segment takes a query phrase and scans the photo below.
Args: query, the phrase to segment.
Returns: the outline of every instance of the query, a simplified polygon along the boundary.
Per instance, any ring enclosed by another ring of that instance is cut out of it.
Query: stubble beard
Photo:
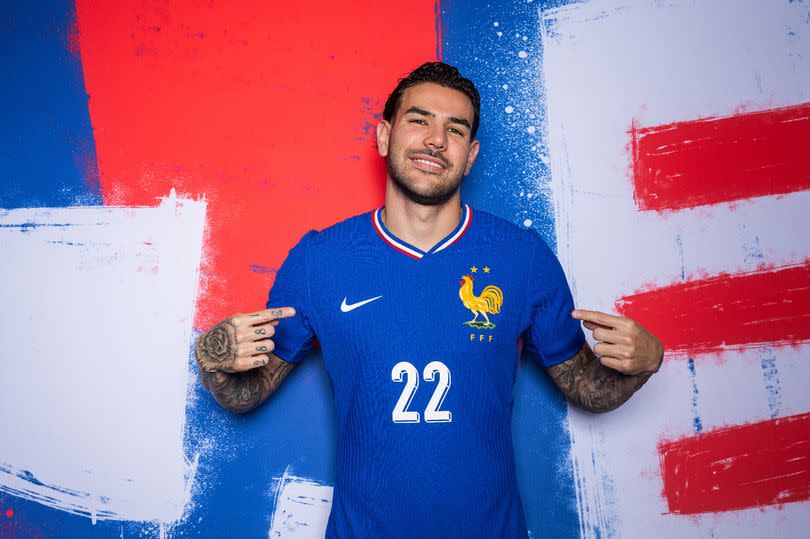
[[[394,159],[389,155],[387,162],[388,173],[397,189],[408,199],[417,204],[425,206],[435,206],[442,205],[449,201],[458,191],[464,176],[462,171],[450,176],[448,181],[443,184],[434,186],[427,192],[417,192],[413,184],[416,182],[411,181],[403,167],[394,162]],[[417,170],[413,174],[420,174],[431,175]],[[429,152],[419,152],[438,157],[441,157]],[[404,161],[408,160],[407,154]],[[450,169],[450,163],[446,164]]]

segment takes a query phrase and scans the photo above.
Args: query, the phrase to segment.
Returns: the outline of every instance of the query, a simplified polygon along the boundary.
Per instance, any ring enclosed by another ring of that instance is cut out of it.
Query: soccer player
[[[326,537],[525,537],[527,533],[516,483],[511,438],[512,391],[517,369],[520,339],[539,360],[570,402],[589,411],[604,412],[623,404],[662,365],[663,347],[655,337],[633,320],[599,312],[576,310],[560,264],[540,236],[461,202],[459,187],[478,155],[479,95],[473,83],[446,64],[431,61],[401,80],[387,100],[377,131],[378,152],[387,162],[385,206],[319,231],[309,231],[291,251],[277,275],[265,311],[230,316],[199,337],[195,349],[203,384],[223,407],[241,414],[262,404],[318,338],[333,386],[338,424],[336,483]],[[592,351],[585,340],[580,319],[598,342]]]

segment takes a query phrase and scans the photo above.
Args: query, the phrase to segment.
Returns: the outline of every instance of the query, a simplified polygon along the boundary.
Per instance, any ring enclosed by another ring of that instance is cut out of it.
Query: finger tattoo
[[[255,330],[255,334],[263,335],[267,332],[265,328],[259,328]]]
[[[258,346],[256,347],[256,351],[261,352],[268,352],[268,350],[267,346],[261,345],[263,346]]]

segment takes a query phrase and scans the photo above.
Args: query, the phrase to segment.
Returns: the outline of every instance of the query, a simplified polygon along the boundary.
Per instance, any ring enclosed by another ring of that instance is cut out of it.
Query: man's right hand
[[[199,337],[195,345],[195,353],[199,367],[208,372],[220,371],[228,373],[243,372],[266,365],[275,346],[272,337],[281,318],[287,318],[295,315],[295,309],[291,307],[282,307],[246,314],[237,314],[223,320]]]

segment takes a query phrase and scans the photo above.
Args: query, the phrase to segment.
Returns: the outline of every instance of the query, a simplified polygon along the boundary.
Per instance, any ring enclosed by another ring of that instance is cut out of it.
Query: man
[[[223,406],[235,412],[247,412],[264,402],[318,337],[334,390],[338,421],[337,475],[327,537],[525,537],[527,532],[516,484],[511,439],[512,388],[516,375],[519,339],[538,357],[569,401],[592,412],[610,411],[628,399],[661,365],[664,350],[656,338],[632,320],[597,312],[573,310],[573,300],[558,261],[539,236],[460,202],[459,186],[478,155],[479,95],[473,84],[450,66],[437,62],[422,65],[400,82],[388,99],[377,132],[378,151],[388,164],[385,207],[303,236],[279,271],[265,311],[229,317],[201,336],[195,348],[203,384]],[[577,321],[581,319],[599,342],[592,352]]]

